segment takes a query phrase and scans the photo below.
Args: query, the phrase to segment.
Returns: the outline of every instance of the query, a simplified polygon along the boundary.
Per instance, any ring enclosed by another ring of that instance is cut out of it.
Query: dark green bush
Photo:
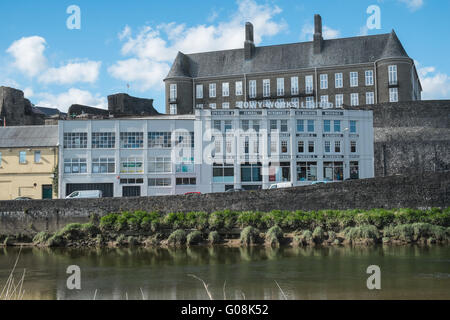
[[[221,238],[220,234],[216,231],[211,231],[208,236],[208,240],[210,244],[219,244],[221,242]]]
[[[199,231],[194,231],[190,233],[189,233],[187,237],[187,244],[190,245],[197,245],[202,242],[203,238],[202,233]]]
[[[251,245],[260,243],[259,230],[251,226],[248,226],[242,230],[240,237],[240,241],[243,246],[249,246]]]
[[[169,236],[168,240],[168,244],[172,246],[181,246],[186,244],[187,239],[186,232],[183,230],[180,229],[175,231]]]
[[[271,246],[279,246],[283,240],[284,235],[282,229],[277,225],[275,225],[268,230],[265,236],[266,245],[267,244]]]

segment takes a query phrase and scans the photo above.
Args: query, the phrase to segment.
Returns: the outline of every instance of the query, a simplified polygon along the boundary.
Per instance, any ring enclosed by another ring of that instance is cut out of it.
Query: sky
[[[56,107],[65,112],[71,105],[77,103],[96,107],[107,108],[107,95],[124,92],[137,97],[154,99],[154,105],[158,111],[164,112],[164,80],[178,51],[189,53],[237,48],[243,47],[245,21],[252,21],[255,29],[255,41],[257,46],[309,41],[312,37],[314,14],[321,14],[324,27],[324,38],[328,39],[387,33],[394,29],[410,57],[415,60],[423,88],[423,99],[450,99],[450,65],[448,57],[450,21],[447,16],[450,11],[450,1],[432,0],[257,0],[197,1],[176,0],[168,1],[145,0],[111,1],[97,0],[16,0],[0,2],[0,86],[10,86],[24,91],[26,97],[35,105],[46,107]],[[377,11],[369,10],[371,6],[378,6],[380,15],[374,16]],[[379,17],[380,25],[375,24],[375,17]],[[79,15],[73,10],[73,6],[79,8]]]

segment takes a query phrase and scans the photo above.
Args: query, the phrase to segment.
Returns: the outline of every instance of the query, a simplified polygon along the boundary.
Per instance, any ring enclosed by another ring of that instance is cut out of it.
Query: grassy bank
[[[395,210],[376,209],[367,211],[360,210],[291,211],[276,210],[269,212],[237,212],[228,210],[210,213],[198,212],[161,214],[154,212],[137,211],[133,212],[112,213],[86,224],[71,224],[54,234],[42,232],[36,235],[33,240],[33,244],[53,247],[62,246],[131,246],[138,245],[155,246],[159,245],[176,246],[207,244],[224,244],[248,246],[258,244],[265,244],[270,246],[287,245],[301,246],[306,245],[370,244],[381,243],[447,243],[450,239],[450,208],[442,209],[434,208],[427,210],[399,209]],[[12,240],[8,238],[3,240],[6,246]]]

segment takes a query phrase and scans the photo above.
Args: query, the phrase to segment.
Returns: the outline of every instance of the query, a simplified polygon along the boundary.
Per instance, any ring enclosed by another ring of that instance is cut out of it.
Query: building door
[[[43,185],[42,188],[42,199],[52,199],[53,197],[53,190],[52,185]]]
[[[124,186],[122,196],[125,197],[140,197],[141,195],[141,187],[139,186]]]

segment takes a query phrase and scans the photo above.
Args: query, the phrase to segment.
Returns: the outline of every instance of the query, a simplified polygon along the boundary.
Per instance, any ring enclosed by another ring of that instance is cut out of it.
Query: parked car
[[[13,200],[21,201],[30,200],[34,200],[32,198],[28,197],[19,197]]]
[[[230,193],[233,192],[244,192],[245,190],[238,188],[232,188],[234,189],[230,189],[226,191],[227,193],[230,192]]]
[[[323,181],[315,181],[310,184],[312,185],[324,184],[329,183],[329,182],[325,180]]]
[[[91,190],[89,191],[75,191],[65,198],[68,199],[87,199],[98,198],[102,198],[103,194],[101,190]]]
[[[270,185],[269,189],[275,189],[288,188],[293,187],[293,186],[292,182],[284,182],[282,183],[278,183]]]
[[[202,193],[200,192],[189,192],[185,193],[185,195],[199,195]]]

